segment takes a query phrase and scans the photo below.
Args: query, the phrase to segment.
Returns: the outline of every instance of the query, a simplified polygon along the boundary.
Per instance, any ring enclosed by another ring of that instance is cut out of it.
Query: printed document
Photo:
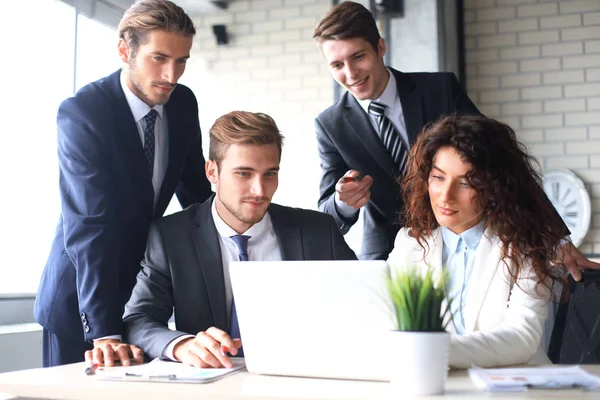
[[[469,369],[469,375],[472,381],[477,387],[490,391],[525,391],[529,388],[549,389],[560,388],[579,387],[585,390],[594,391],[600,390],[600,377],[594,375],[589,373],[579,366],[573,366],[571,367],[542,367],[520,368],[492,368],[486,369],[477,367]]]
[[[123,367],[104,368],[96,372],[98,379],[105,380],[136,381],[171,382],[194,383],[206,383],[211,382],[240,371],[245,368],[245,363],[243,358],[230,358],[233,364],[233,368],[199,368],[176,362],[164,361],[157,358],[146,364]]]

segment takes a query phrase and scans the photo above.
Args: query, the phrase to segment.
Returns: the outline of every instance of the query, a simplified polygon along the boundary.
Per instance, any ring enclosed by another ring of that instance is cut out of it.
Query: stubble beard
[[[267,208],[260,215],[250,216],[245,215],[242,210],[241,207],[237,209],[230,204],[225,201],[219,195],[219,200],[224,207],[239,221],[245,224],[249,224],[253,225],[259,222],[263,219],[265,214],[266,214]]]
[[[129,68],[129,77],[131,82],[135,89],[136,95],[143,101],[147,104],[151,105],[151,107],[155,105],[163,105],[167,103],[169,97],[163,98],[158,99],[158,101],[151,99],[137,79],[138,75],[138,70],[135,58],[130,58],[128,62]]]

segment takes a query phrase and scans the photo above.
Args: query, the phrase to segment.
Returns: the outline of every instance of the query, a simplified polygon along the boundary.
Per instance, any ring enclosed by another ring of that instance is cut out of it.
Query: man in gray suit
[[[200,367],[231,367],[231,361],[222,351],[225,346],[231,355],[238,355],[242,344],[236,331],[237,321],[229,276],[228,262],[235,260],[341,260],[357,259],[345,242],[331,216],[314,211],[290,208],[270,203],[278,185],[278,175],[283,138],[273,120],[266,114],[243,112],[232,112],[219,118],[211,128],[209,159],[206,164],[206,175],[216,189],[216,195],[202,204],[196,204],[180,212],[154,221],[150,228],[145,257],[131,297],[125,308],[124,321],[126,342],[138,345],[150,358],[161,357]],[[166,324],[174,309],[177,330],[169,330]],[[240,245],[240,240],[247,243],[247,247]]]
[[[320,187],[319,209],[333,216],[344,235],[358,220],[359,210],[363,209],[363,237],[359,259],[387,259],[397,233],[402,226],[399,219],[404,207],[397,180],[403,177],[409,150],[421,129],[427,124],[446,114],[479,114],[478,110],[462,90],[455,76],[450,73],[404,73],[385,66],[383,59],[386,52],[386,43],[380,35],[372,14],[361,4],[345,1],[330,9],[317,25],[313,36],[317,42],[335,80],[347,91],[338,102],[321,113],[315,120],[322,171]],[[381,129],[384,123],[392,127],[387,136]]]

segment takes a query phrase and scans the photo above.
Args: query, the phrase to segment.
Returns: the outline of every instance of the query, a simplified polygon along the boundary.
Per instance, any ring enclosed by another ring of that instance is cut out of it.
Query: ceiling
[[[173,0],[176,4],[184,9],[188,15],[192,17],[204,14],[208,14],[215,13],[222,9],[222,7],[233,0]],[[129,6],[135,2],[135,0],[102,0],[112,4],[124,10],[130,7]]]

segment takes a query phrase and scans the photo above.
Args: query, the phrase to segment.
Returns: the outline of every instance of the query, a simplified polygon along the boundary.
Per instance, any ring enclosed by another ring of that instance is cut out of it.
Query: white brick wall
[[[280,186],[274,201],[288,205],[315,209],[317,205],[320,170],[314,126],[314,119],[318,113],[332,104],[334,83],[312,36],[312,29],[332,4],[329,0],[235,0],[226,10],[213,14],[195,18],[197,33],[192,54],[181,82],[190,86],[198,97],[205,152],[208,153],[208,132],[215,119],[227,112],[234,110],[258,111],[267,113],[274,118],[285,137],[280,177]],[[213,24],[226,24],[231,41],[227,46],[217,47],[212,31]]]
[[[486,115],[499,119],[511,125],[537,158],[544,169],[569,168],[584,181],[592,199],[592,225],[581,249],[586,252],[600,252],[600,0],[464,0],[465,32],[468,94]]]

